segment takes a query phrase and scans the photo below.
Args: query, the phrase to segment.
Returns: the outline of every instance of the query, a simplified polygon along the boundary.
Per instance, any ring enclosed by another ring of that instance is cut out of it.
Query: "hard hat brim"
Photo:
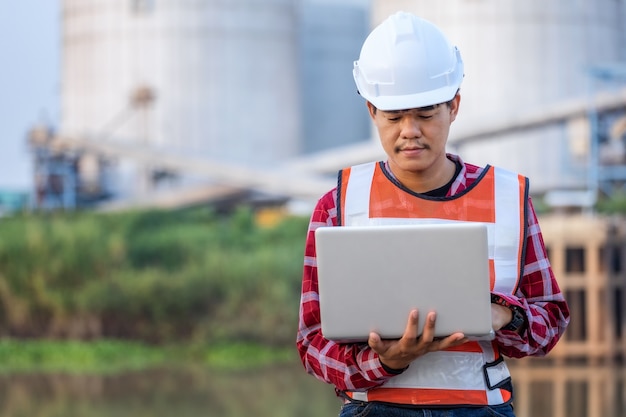
[[[436,90],[421,93],[397,96],[385,96],[369,97],[361,91],[361,95],[378,109],[384,111],[390,111],[412,109],[435,105],[453,100],[459,88],[457,85],[443,87]]]

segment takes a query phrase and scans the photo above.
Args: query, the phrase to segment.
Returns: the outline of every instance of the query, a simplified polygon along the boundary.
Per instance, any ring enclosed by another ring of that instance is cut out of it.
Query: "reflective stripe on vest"
[[[510,373],[505,363],[490,342],[469,342],[459,347],[448,350],[428,353],[414,361],[405,372],[390,379],[382,386],[365,391],[345,392],[350,398],[362,401],[375,401],[426,406],[496,405],[511,401],[511,392],[500,387],[510,381]]]
[[[492,290],[501,293],[512,294],[516,291],[522,271],[525,236],[526,206],[528,185],[525,177],[494,167],[487,167],[473,184],[461,193],[449,198],[441,199],[424,198],[410,193],[397,186],[384,172],[381,163],[369,163],[342,170],[339,176],[339,218],[342,226],[454,222],[458,221],[481,222],[488,226],[491,286]],[[508,369],[493,342],[482,341],[468,343],[449,350],[430,353],[415,360],[405,372],[392,378],[380,387],[361,392],[346,392],[351,398],[364,401],[377,401],[421,405],[495,405],[510,401],[511,393],[500,387],[511,379]]]

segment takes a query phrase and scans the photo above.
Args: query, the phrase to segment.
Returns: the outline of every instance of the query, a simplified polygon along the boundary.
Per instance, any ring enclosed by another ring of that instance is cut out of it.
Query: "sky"
[[[38,122],[44,122],[53,126],[58,125],[60,101],[60,75],[59,71],[60,47],[60,0],[0,0],[0,190],[28,191],[32,182],[31,164],[26,139],[28,130]]]

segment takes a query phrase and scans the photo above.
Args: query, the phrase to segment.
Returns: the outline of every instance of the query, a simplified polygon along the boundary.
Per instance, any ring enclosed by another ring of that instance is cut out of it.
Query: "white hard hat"
[[[452,99],[460,87],[464,74],[464,68],[460,53],[457,48],[451,45],[440,29],[430,22],[409,13],[397,12],[389,17],[372,31],[363,44],[359,60],[354,62],[353,74],[359,93],[377,108],[383,110],[398,110],[422,107],[446,102]]]

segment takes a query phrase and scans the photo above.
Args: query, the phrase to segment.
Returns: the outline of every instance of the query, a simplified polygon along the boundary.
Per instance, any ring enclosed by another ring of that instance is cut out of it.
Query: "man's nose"
[[[408,117],[404,117],[402,121],[402,137],[407,138],[413,138],[422,136],[421,125],[420,121],[418,118],[406,115]]]

